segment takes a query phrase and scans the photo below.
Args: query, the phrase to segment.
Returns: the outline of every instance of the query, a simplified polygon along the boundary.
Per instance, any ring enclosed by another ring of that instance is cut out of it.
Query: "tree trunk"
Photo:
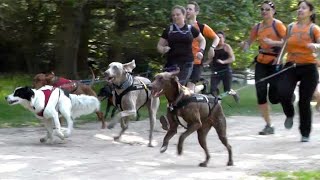
[[[83,77],[87,77],[88,75],[89,69],[88,64],[89,48],[88,50],[89,40],[89,35],[90,27],[89,23],[90,17],[90,10],[91,10],[88,4],[84,6],[83,11],[83,21],[81,29],[80,40],[78,56],[78,71],[80,76]]]
[[[80,3],[74,4],[76,3],[71,3],[67,1],[63,1],[60,5],[60,13],[61,21],[58,34],[57,32],[57,40],[55,66],[55,73],[61,76],[64,76],[73,79],[79,79],[78,70],[78,55],[80,40],[81,29],[83,21],[84,16],[83,15],[83,8],[87,1],[85,0]]]

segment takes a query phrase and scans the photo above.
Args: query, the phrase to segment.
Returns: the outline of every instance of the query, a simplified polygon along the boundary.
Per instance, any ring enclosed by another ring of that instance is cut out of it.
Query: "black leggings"
[[[287,117],[293,117],[295,113],[294,108],[292,101],[292,97],[298,81],[300,81],[299,90],[299,103],[298,103],[300,119],[300,124],[299,128],[302,136],[309,137],[311,130],[312,116],[310,104],[314,92],[317,86],[319,80],[319,76],[317,68],[315,64],[309,64],[307,65],[299,65],[286,71],[281,74],[279,81],[279,95],[282,106],[284,112]],[[291,63],[286,63],[285,68],[292,65]]]
[[[255,85],[258,104],[263,104],[267,103],[267,95],[268,95],[270,103],[275,104],[279,103],[278,93],[277,86],[277,76],[275,76],[264,81],[260,82],[257,82],[261,79],[271,75],[275,73],[277,66],[273,65],[264,64],[257,62],[255,68],[255,80],[256,84]],[[268,89],[268,85],[269,83],[269,87]]]
[[[224,92],[230,91],[231,89],[232,75],[232,71],[229,69],[224,69],[226,70],[221,70],[220,73],[216,74],[215,75],[213,70],[213,74],[211,76],[211,93],[215,95],[218,95],[218,86],[221,80],[223,83]]]

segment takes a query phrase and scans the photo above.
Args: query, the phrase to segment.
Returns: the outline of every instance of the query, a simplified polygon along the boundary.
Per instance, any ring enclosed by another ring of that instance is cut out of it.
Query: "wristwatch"
[[[211,47],[214,49],[217,47],[213,45]]]

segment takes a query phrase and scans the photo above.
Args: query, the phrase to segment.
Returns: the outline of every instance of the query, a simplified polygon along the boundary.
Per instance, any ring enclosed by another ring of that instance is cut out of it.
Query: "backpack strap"
[[[291,36],[292,30],[294,23],[290,23],[288,26],[287,33],[287,38],[289,38]]]
[[[272,25],[272,27],[277,37],[281,38],[281,37],[276,27],[276,20],[273,20]],[[261,23],[258,23],[256,26],[256,34],[258,34],[259,28]]]
[[[170,34],[173,30],[173,24],[170,24],[168,34]]]
[[[198,21],[197,24],[201,33],[202,35],[203,33],[205,24],[204,26],[204,24],[200,24]]]
[[[316,24],[312,23],[309,28],[309,35],[313,43],[317,42],[316,41],[313,31],[313,29],[315,25]],[[294,23],[292,23],[288,25],[288,31],[287,35],[289,38],[292,32],[292,30]]]
[[[191,32],[191,29],[192,27],[189,23],[188,25],[188,31]]]
[[[177,30],[177,31],[182,33],[182,32],[179,27],[178,28],[175,24],[170,24],[169,28],[168,35],[173,32],[173,28],[175,28],[173,26],[175,25]],[[192,26],[188,24],[187,27],[188,27],[188,31],[185,33],[190,33],[191,31]]]
[[[257,36],[260,26],[261,22],[260,24],[259,22],[256,26],[256,34]]]
[[[313,43],[316,43],[316,41],[313,31],[313,29],[315,25],[313,22],[310,26],[309,31],[310,38],[311,38]]]
[[[273,20],[272,25],[273,29],[276,34],[278,38],[282,38],[281,37],[276,27],[276,20]]]

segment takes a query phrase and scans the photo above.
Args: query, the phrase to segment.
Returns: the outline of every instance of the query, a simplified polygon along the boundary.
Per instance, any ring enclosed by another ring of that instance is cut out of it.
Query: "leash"
[[[264,81],[280,74],[288,70],[297,66],[296,63],[293,63],[293,64],[275,73],[264,78],[262,78],[257,82],[254,83],[256,84],[260,83]]]
[[[233,91],[237,92],[249,87],[257,84],[267,80],[274,77],[275,76],[276,76],[288,70],[297,66],[294,62],[293,64],[279,71],[278,72],[268,76],[264,78],[262,78],[258,81],[253,84],[248,84],[239,88]],[[222,98],[221,99],[229,95],[233,95],[229,93],[231,92],[229,91],[227,92],[225,92],[219,95],[218,97]]]

